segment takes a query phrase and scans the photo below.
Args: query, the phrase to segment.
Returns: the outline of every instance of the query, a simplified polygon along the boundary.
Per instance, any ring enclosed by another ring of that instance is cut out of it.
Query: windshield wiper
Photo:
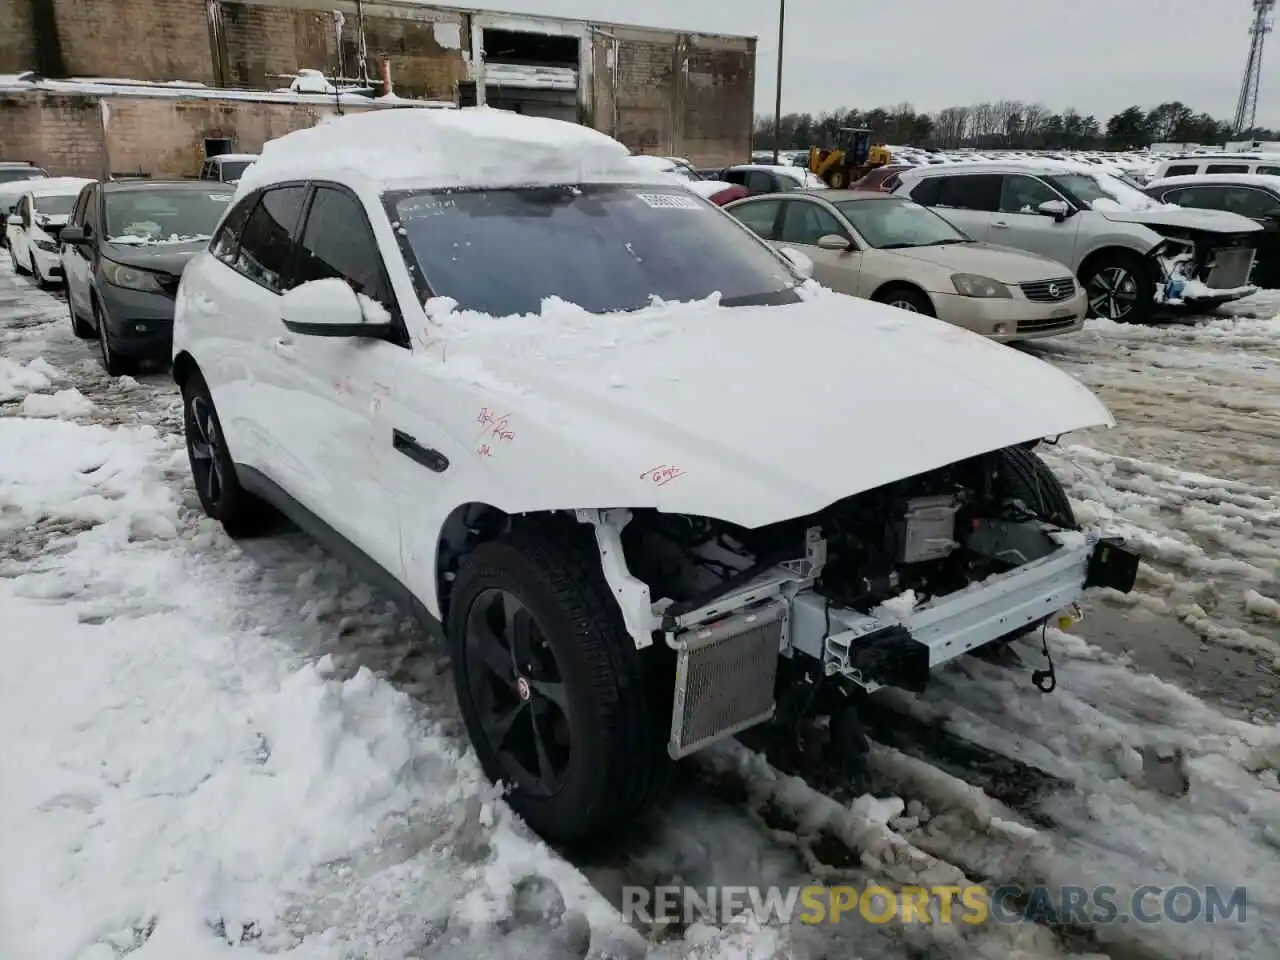
[[[975,241],[965,238],[948,238],[934,241],[924,245],[927,246],[934,246],[973,243]]]

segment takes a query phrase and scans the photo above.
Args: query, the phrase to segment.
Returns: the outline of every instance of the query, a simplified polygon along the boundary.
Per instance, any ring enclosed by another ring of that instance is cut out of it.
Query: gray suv
[[[1186,209],[1157,203],[1134,186],[1106,174],[1053,163],[974,163],[905,170],[893,192],[934,209],[972,239],[1039,254],[1070,266],[1089,296],[1089,314],[1124,322],[1146,320],[1158,304],[1208,309],[1253,293],[1250,278],[1261,228],[1250,219],[1226,212]]]

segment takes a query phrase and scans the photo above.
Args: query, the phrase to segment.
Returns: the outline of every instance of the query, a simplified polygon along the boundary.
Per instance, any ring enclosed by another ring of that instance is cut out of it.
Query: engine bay
[[[684,610],[698,606],[774,565],[806,556],[806,534],[815,528],[821,531],[827,554],[814,590],[834,605],[866,613],[887,600],[910,589],[921,602],[950,594],[1057,549],[1037,524],[1030,530],[1025,521],[1037,519],[1028,505],[1011,497],[997,457],[989,454],[848,497],[812,515],[750,530],[703,517],[637,511],[622,537],[631,572],[648,585],[654,598],[669,598]]]

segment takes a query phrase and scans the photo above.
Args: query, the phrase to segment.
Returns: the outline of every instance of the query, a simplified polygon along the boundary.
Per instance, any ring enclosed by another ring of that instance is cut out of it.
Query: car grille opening
[[[1034,302],[1052,303],[1065,301],[1073,297],[1077,291],[1074,278],[1066,277],[1020,284],[1020,289],[1027,300]]]
[[[1073,317],[1066,318],[1038,319],[1018,321],[1016,325],[1017,332],[1024,333],[1044,332],[1069,328],[1078,321]]]

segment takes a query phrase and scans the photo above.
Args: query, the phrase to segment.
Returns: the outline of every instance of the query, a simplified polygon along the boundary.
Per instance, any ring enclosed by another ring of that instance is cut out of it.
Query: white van
[[[1185,157],[1163,161],[1151,176],[1152,181],[1163,178],[1207,174],[1247,174],[1280,175],[1280,154],[1249,153],[1245,154],[1223,154]]]

